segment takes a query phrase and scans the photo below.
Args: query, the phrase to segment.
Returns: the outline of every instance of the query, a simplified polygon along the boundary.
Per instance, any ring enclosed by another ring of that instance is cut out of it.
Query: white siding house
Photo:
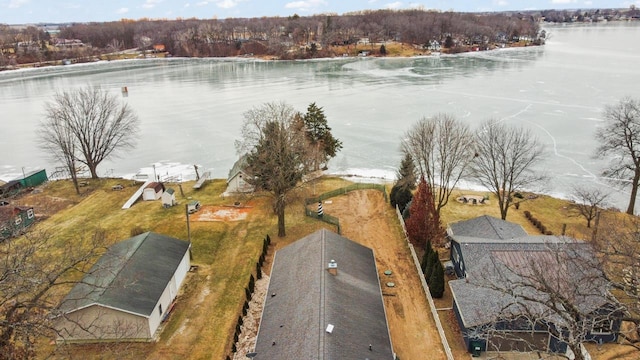
[[[114,245],[101,257],[83,279],[69,293],[61,303],[55,325],[59,335],[58,342],[89,342],[118,340],[123,341],[147,341],[153,338],[161,322],[169,313],[190,268],[190,243],[163,235],[148,232],[131,238]]]

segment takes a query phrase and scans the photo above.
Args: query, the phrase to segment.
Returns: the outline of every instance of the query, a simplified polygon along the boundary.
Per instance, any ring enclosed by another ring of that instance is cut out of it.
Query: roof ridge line
[[[146,232],[146,236],[144,236],[135,248],[135,250],[131,252],[129,256],[126,256],[126,261],[122,262],[121,265],[113,275],[108,283],[101,286],[101,290],[99,295],[96,299],[96,302],[101,305],[107,305],[102,302],[102,297],[107,289],[111,288],[111,286],[115,280],[122,271],[131,260],[135,254],[140,248],[143,243],[147,240],[151,232]],[[138,234],[140,235],[135,236],[123,241],[127,241],[131,240],[136,237],[143,234]]]

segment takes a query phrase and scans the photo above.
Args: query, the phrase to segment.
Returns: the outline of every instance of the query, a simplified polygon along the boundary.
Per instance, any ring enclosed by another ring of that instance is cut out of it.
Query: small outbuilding
[[[170,188],[167,188],[163,193],[161,199],[162,197],[162,206],[166,208],[171,207],[177,204],[175,193],[174,189]]]
[[[35,187],[47,181],[48,179],[45,168],[39,170],[33,171],[25,174],[23,178],[19,180],[23,188]]]
[[[148,341],[153,338],[161,323],[168,315],[173,306],[179,290],[187,275],[190,268],[190,243],[164,235],[148,232],[133,237],[113,245],[94,265],[81,281],[77,283],[64,299],[58,309],[58,313],[54,325],[58,334],[58,342],[142,341]]]
[[[244,171],[247,167],[247,155],[243,155],[240,159],[235,162],[232,168],[229,173],[227,181],[227,187],[224,194],[245,193],[249,193],[254,191],[255,187],[246,181],[248,174]]]
[[[152,201],[157,200],[161,198],[164,191],[164,187],[162,183],[158,182],[151,182],[143,191],[143,200],[148,201]]]
[[[17,235],[24,232],[24,231],[35,222],[35,215],[33,207],[11,206],[6,205],[0,207],[0,241]]]

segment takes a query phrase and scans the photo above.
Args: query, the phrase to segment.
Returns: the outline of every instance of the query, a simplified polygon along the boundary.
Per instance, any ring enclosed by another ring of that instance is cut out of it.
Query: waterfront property
[[[147,232],[120,242],[110,247],[83,278],[68,294],[61,303],[55,325],[59,335],[58,342],[135,341],[147,341],[153,338],[159,326],[169,313],[190,268],[191,243],[160,234]]]
[[[373,250],[323,228],[277,251],[274,257],[268,290],[255,348],[255,359],[382,359],[390,360],[394,358]]]
[[[593,260],[595,256],[589,244],[569,238],[552,236],[529,236],[520,225],[487,216],[451,224],[447,231],[451,246],[451,259],[458,280],[448,281],[453,297],[453,308],[468,351],[477,354],[483,351],[537,351],[565,353],[569,345],[565,341],[570,334],[584,342],[615,342],[620,328],[619,306],[609,292],[608,285]],[[573,322],[582,324],[578,330]]]

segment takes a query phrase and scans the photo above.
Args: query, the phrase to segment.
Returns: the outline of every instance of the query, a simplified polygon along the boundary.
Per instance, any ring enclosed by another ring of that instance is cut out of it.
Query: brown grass
[[[197,358],[222,359],[230,353],[233,331],[245,297],[244,290],[250,275],[255,272],[255,265],[262,247],[262,240],[267,233],[272,235],[272,246],[270,253],[326,225],[305,216],[303,210],[304,198],[348,185],[348,181],[338,178],[324,177],[298,189],[291,194],[286,212],[287,237],[277,238],[276,220],[268,196],[254,196],[220,197],[226,186],[225,180],[212,180],[198,191],[192,189],[192,183],[182,183],[183,196],[177,184],[167,184],[175,189],[179,205],[169,209],[163,209],[159,201],[147,202],[140,201],[127,211],[120,208],[139,185],[120,179],[93,180],[76,196],[69,181],[56,181],[48,183],[41,193],[33,193],[19,199],[19,204],[36,206],[36,213],[46,213],[47,220],[37,222],[36,229],[54,231],[61,244],[72,247],[78,239],[90,236],[98,229],[107,230],[107,240],[112,243],[128,238],[133,228],[157,232],[187,240],[187,230],[184,204],[195,198],[206,206],[227,206],[239,202],[252,208],[246,220],[227,222],[191,222],[191,237],[193,249],[193,264],[200,266],[198,271],[189,275],[180,295],[180,300],[164,327],[158,342],[139,344],[115,344],[62,346],[57,349],[50,345],[42,345],[39,350],[42,357],[96,359],[117,357],[124,359],[156,358],[169,359]],[[523,211],[528,210],[555,234],[560,234],[563,224],[567,224],[567,234],[577,238],[588,239],[591,233],[584,219],[569,216],[568,202],[540,195],[537,199],[524,201],[518,210],[510,208],[507,220],[521,224],[530,235],[540,233],[524,218]],[[471,205],[458,202],[454,199],[463,194],[484,195],[488,192],[455,191],[450,202],[442,211],[443,225],[485,214],[500,217],[492,195],[487,205]],[[448,310],[438,312],[455,354],[465,353],[462,341]],[[436,307],[451,307],[450,291],[445,291],[445,298],[436,301]],[[110,188],[118,182],[126,186],[123,191],[114,191]],[[267,274],[271,266],[268,260],[263,268]],[[441,258],[446,258],[446,252],[441,249]]]

